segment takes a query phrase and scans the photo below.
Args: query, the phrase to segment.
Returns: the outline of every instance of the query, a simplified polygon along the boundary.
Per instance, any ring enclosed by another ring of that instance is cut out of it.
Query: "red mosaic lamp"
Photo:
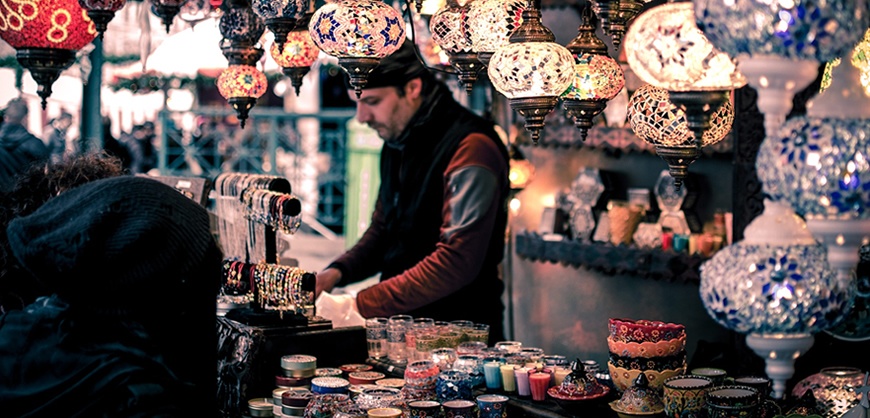
[[[41,0],[43,1],[21,3],[14,7],[0,7],[0,21],[5,22],[0,31],[0,37],[16,50],[16,57],[21,66],[30,71],[31,75],[38,85],[37,93],[42,99],[42,107],[45,108],[47,99],[52,93],[51,86],[59,77],[61,72],[69,67],[75,62],[76,52],[91,42],[97,35],[95,24],[76,0]]]
[[[266,92],[268,85],[268,81],[266,76],[254,66],[241,64],[243,65],[230,65],[224,70],[221,73],[216,81],[217,86],[220,93],[228,102],[236,112],[239,118],[241,127],[244,128],[249,112],[254,106],[257,100]]]
[[[80,6],[85,10],[87,14],[94,23],[100,39],[102,39],[107,28],[108,23],[113,19],[116,12],[125,6],[127,0],[78,0]]]

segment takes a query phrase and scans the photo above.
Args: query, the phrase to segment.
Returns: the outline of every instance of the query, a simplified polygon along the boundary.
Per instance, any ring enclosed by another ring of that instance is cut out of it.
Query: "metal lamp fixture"
[[[588,129],[592,127],[592,119],[604,110],[608,101],[617,95],[625,85],[625,77],[621,66],[607,54],[607,47],[595,34],[595,26],[592,20],[591,11],[588,7],[584,9],[581,24],[578,29],[578,34],[566,47],[572,54],[574,58],[574,75],[571,85],[562,95],[562,104],[580,132],[582,141],[586,140]]]
[[[169,33],[173,20],[179,13],[182,6],[189,0],[152,0],[151,11],[154,15],[160,18],[166,29],[166,33]]]
[[[470,96],[479,73],[484,67],[473,47],[471,39],[471,30],[469,24],[468,13],[472,2],[460,6],[456,0],[448,0],[445,6],[432,16],[429,24],[432,40],[447,54],[451,66],[457,71],[459,80],[465,88]]]
[[[42,99],[42,108],[46,107],[48,97],[52,94],[51,86],[59,77],[61,72],[69,67],[75,62],[76,52],[94,40],[97,35],[97,31],[77,0],[45,0],[38,3],[20,4],[16,7],[0,7],[0,21],[5,23],[0,29],[0,37],[16,50],[16,58],[22,67],[30,71],[31,75],[38,85],[37,93]]]
[[[274,35],[275,42],[278,48],[279,52],[283,50],[284,44],[289,32],[299,25],[301,26],[303,22],[298,22],[309,10],[311,4],[310,0],[252,0],[251,4],[254,11],[264,22],[266,26]],[[308,28],[306,21],[304,27]]]
[[[842,56],[858,42],[870,23],[870,13],[866,0],[797,0],[785,2],[761,2],[753,0],[694,0],[697,24],[714,45],[737,60],[739,69],[747,78],[749,83],[758,93],[757,104],[765,119],[766,136],[774,136],[791,109],[793,95],[807,86],[816,78],[820,64]]]
[[[236,111],[240,121],[240,125],[243,129],[249,112],[254,106],[258,98],[265,94],[268,87],[268,81],[265,75],[254,66],[250,65],[229,65],[226,69],[221,72],[216,82],[219,91],[222,96],[227,99],[232,108]]]
[[[606,34],[610,36],[614,49],[618,51],[624,35],[630,22],[640,13],[644,4],[651,0],[591,0],[592,7],[602,24],[602,28]]]
[[[556,107],[559,97],[571,84],[574,74],[574,60],[570,52],[564,47],[554,42],[555,38],[552,32],[541,23],[541,14],[537,3],[541,0],[529,0],[527,7],[523,12],[523,21],[520,26],[510,37],[510,43],[497,49],[493,55],[488,66],[488,75],[495,89],[509,99],[511,108],[525,118],[524,126],[531,134],[532,139],[536,145],[546,116]]]
[[[79,4],[86,12],[88,16],[94,23],[100,39],[102,39],[107,28],[108,23],[113,19],[116,12],[125,6],[127,0],[79,0]]]
[[[468,23],[473,51],[477,51],[477,57],[484,66],[489,65],[490,59],[499,47],[506,45],[510,42],[510,37],[522,22],[522,14],[527,4],[527,0],[474,0],[470,5],[468,13]]]
[[[339,64],[347,73],[357,96],[359,98],[369,75],[382,59],[399,49],[405,39],[404,21],[397,10],[378,0],[345,0],[323,5],[314,14],[309,25],[309,33],[316,46],[329,55],[337,57]]]
[[[710,116],[710,128],[705,130],[699,144],[690,129],[684,112],[669,101],[669,94],[665,89],[646,84],[637,89],[629,100],[628,117],[632,129],[638,137],[655,146],[656,152],[669,165],[669,173],[674,179],[674,184],[678,191],[688,173],[688,166],[700,156],[701,148],[717,143],[726,137],[733,124],[734,114],[731,102],[727,101]]]
[[[288,77],[298,97],[304,76],[309,72],[310,68],[317,59],[320,50],[313,42],[307,29],[307,22],[308,16],[299,21],[306,23],[301,27],[293,30],[288,33],[282,50],[279,46],[277,42],[273,43],[270,49],[270,54],[275,61],[282,69],[283,74]]]

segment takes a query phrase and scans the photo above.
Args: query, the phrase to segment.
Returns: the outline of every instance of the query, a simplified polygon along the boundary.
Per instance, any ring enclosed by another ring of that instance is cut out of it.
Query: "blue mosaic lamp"
[[[808,350],[814,342],[813,335],[837,324],[843,317],[854,296],[854,283],[839,280],[836,273],[827,263],[827,248],[815,240],[803,221],[785,202],[766,200],[764,212],[746,227],[743,240],[723,249],[701,266],[700,296],[709,315],[723,326],[743,334],[747,334],[747,344],[767,362],[766,372],[773,382],[774,396],[780,399],[785,394],[786,382],[794,373],[794,360]]]
[[[809,85],[816,77],[821,63],[841,57],[859,41],[870,23],[867,0],[799,0],[774,2],[755,0],[693,0],[696,20],[700,28],[714,45],[737,60],[740,72],[747,77],[749,84],[758,91],[758,107],[765,117],[765,131],[768,136],[773,136],[790,110],[794,94]]]

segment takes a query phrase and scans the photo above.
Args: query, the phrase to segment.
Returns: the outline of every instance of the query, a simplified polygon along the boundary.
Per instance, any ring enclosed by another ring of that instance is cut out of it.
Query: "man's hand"
[[[316,287],[315,300],[324,291],[331,291],[340,280],[341,278],[341,271],[335,268],[327,268],[316,275]]]

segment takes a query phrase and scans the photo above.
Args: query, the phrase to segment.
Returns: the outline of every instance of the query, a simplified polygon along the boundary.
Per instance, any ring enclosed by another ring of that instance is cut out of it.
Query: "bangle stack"
[[[255,222],[267,225],[286,234],[292,234],[296,232],[301,224],[301,203],[297,197],[291,194],[255,188],[248,188],[242,191],[240,197],[245,209],[245,218]]]

